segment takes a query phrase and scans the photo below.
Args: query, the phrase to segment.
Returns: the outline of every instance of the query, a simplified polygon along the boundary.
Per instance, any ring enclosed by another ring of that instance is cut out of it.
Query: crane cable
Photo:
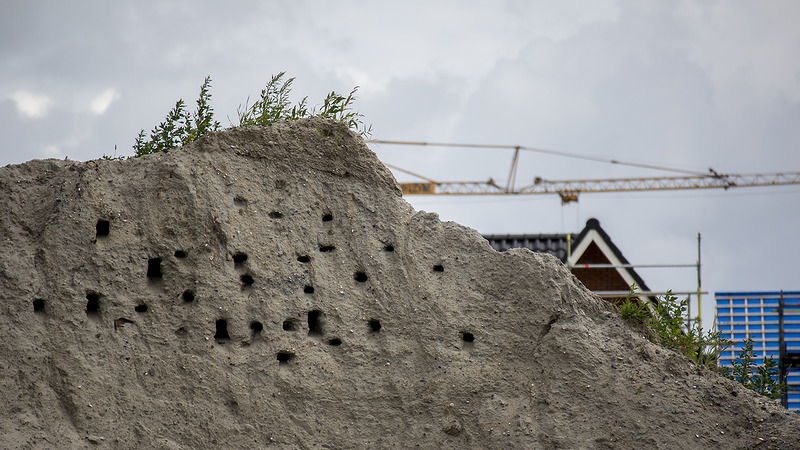
[[[709,176],[709,171],[713,177],[725,178],[712,169],[707,172],[675,168],[665,166],[609,159],[573,153],[556,151],[530,147],[507,145],[485,144],[466,144],[444,143],[415,142],[411,141],[379,140],[365,140],[366,143],[379,144],[428,146],[470,148],[501,149],[522,150],[545,154],[592,161],[650,169],[695,175],[700,176]],[[419,175],[394,167],[394,168],[415,176]],[[426,177],[419,177],[430,181]]]

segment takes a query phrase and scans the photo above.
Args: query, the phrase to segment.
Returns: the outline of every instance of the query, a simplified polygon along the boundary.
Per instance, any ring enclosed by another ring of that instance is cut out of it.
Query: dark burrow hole
[[[302,263],[306,263],[310,262],[310,257],[305,255],[301,255],[303,256],[298,256],[297,261]]]
[[[337,338],[333,338],[329,340],[328,341],[327,343],[332,346],[338,346],[342,344],[342,343],[341,339]]]
[[[213,339],[220,340],[226,340],[230,339],[227,328],[227,321],[223,319],[218,319],[216,322],[216,331]]]
[[[142,304],[135,306],[134,310],[139,313],[143,313],[148,311],[148,306],[145,304]]]
[[[463,332],[461,333],[463,342],[467,343],[469,344],[474,343],[474,336],[472,333],[468,332]]]
[[[394,252],[395,249],[394,248],[392,244],[387,244],[386,246],[385,244],[384,250],[387,252]]]
[[[304,293],[309,294],[310,294],[314,293],[314,289],[313,286],[307,285],[304,288]]]
[[[276,356],[276,358],[279,362],[281,364],[287,364],[290,360],[294,358],[295,355],[293,353],[286,351],[279,351]]]
[[[443,272],[444,270],[443,266],[441,265],[434,265],[433,267],[433,271],[436,272]]]
[[[132,321],[131,320],[124,317],[119,317],[113,321],[115,331],[121,328],[124,328],[125,325],[131,323],[136,323]]]
[[[333,218],[332,214],[331,214],[327,213],[329,214],[324,214],[322,217],[322,221],[325,222],[332,221],[333,219]]]
[[[41,299],[35,299],[34,301],[33,299],[33,304],[34,312],[37,313],[45,313],[45,300]]]
[[[354,275],[354,279],[358,282],[364,283],[365,282],[368,280],[368,276],[363,272],[356,272]]]
[[[96,228],[96,237],[104,237],[109,235],[110,223],[108,220],[104,220],[102,219],[97,221]]]
[[[246,199],[240,196],[236,196],[234,199],[234,204],[238,207],[242,208],[246,208],[248,203]]]
[[[270,218],[275,219],[280,219],[284,216],[283,215],[281,212],[277,211],[273,211],[268,214]]]
[[[247,261],[248,257],[248,255],[244,253],[240,252],[233,254],[232,258],[236,267],[240,267]]]
[[[371,319],[368,321],[368,325],[371,331],[371,332],[376,333],[380,331],[382,327],[382,326],[379,320],[375,319]]]
[[[263,325],[262,323],[257,321],[253,321],[250,325],[250,329],[252,330],[254,336],[260,334],[263,329]]]
[[[297,324],[295,320],[293,319],[287,319],[283,322],[282,329],[286,331],[295,331],[296,329]]]
[[[240,278],[243,288],[249,287],[253,285],[254,281],[252,275],[248,274],[242,274]]]
[[[312,310],[308,312],[308,332],[309,336],[320,335],[322,334],[322,312],[318,310]]]
[[[100,311],[100,306],[99,302],[100,296],[99,294],[93,292],[89,292],[86,296],[87,300],[86,309],[86,314],[91,316],[92,315],[99,315]]]
[[[335,251],[335,246],[331,245],[326,245],[328,246],[320,246],[319,251],[322,252],[332,252],[334,249]]]
[[[162,278],[161,263],[162,262],[161,258],[152,258],[148,260],[147,277],[152,280],[158,280]]]
[[[178,258],[184,258],[188,255],[187,254],[185,251],[181,250],[176,250],[174,254],[175,257]]]
[[[193,291],[191,290],[187,290],[183,292],[182,297],[183,301],[187,303],[192,303],[195,299],[195,295]]]

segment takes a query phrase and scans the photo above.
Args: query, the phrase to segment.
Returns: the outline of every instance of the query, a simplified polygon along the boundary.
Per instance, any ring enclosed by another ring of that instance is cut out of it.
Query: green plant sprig
[[[636,295],[636,283],[630,286],[629,292],[626,295],[626,299],[619,307],[621,316],[628,321],[642,323],[649,317],[650,313],[649,306],[645,303],[640,301]]]
[[[211,79],[208,75],[200,89],[200,93],[196,103],[197,107],[194,113],[190,114],[186,109],[183,99],[179,99],[163,121],[159,124],[147,135],[143,128],[139,133],[133,146],[136,157],[158,152],[164,152],[196,140],[201,136],[211,131],[217,131],[221,124],[213,119],[213,109],[210,105],[211,94],[210,93]]]
[[[249,96],[244,105],[237,107],[238,122],[236,126],[243,127],[256,125],[265,126],[283,120],[296,120],[308,116],[307,106],[307,97],[303,98],[299,103],[290,109],[289,95],[294,78],[289,78],[284,81],[285,72],[272,76],[260,95],[260,99],[249,106]]]
[[[323,101],[323,104],[318,111],[315,107],[310,115],[334,120],[345,125],[363,136],[370,136],[372,129],[371,125],[365,126],[362,120],[362,115],[357,112],[352,110],[352,105],[355,101],[355,94],[359,87],[357,86],[345,97],[340,95],[333,91],[329,93]]]

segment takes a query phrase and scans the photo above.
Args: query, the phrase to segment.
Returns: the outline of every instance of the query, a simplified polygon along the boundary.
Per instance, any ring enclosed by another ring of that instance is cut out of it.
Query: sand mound
[[[120,162],[41,160],[0,169],[0,447],[14,448],[540,448],[790,448],[800,443],[800,419],[780,406],[647,341],[618,317],[614,308],[591,294],[554,258],[525,251],[495,252],[475,231],[409,207],[390,173],[355,135],[331,122],[312,120],[215,133],[179,150]]]

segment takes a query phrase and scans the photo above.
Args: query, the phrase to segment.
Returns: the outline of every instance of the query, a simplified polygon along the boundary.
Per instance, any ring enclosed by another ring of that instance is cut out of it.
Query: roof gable
[[[568,264],[576,270],[606,271],[606,268],[596,269],[579,269],[580,264],[607,264],[620,266],[630,264],[600,225],[597,219],[588,219],[586,226],[572,244]],[[643,291],[650,291],[644,281],[633,268],[627,267],[612,268],[625,283],[620,289],[603,289],[607,290],[627,290],[630,285],[635,284]],[[598,249],[605,261],[599,260]],[[587,253],[593,246],[597,250]]]
[[[511,248],[527,248],[535,252],[551,254],[572,268],[574,274],[590,289],[597,291],[604,290],[625,291],[634,283],[643,291],[650,291],[644,281],[633,268],[627,267],[601,268],[580,268],[581,264],[631,265],[600,225],[599,220],[592,218],[587,221],[585,228],[573,239],[569,234],[525,234],[483,235],[496,251],[505,251]],[[600,277],[606,277],[606,281],[600,282],[588,281]],[[601,285],[610,286],[607,288],[592,287]]]

